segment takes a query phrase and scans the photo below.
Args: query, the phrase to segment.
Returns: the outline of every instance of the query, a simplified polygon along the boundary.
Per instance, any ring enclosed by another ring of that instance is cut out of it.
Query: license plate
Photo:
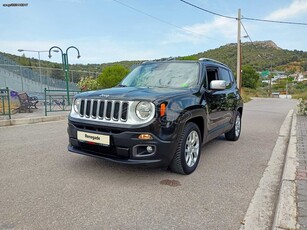
[[[77,131],[77,139],[80,141],[92,143],[94,144],[105,145],[109,146],[110,144],[110,136],[106,135],[104,135],[92,133]]]

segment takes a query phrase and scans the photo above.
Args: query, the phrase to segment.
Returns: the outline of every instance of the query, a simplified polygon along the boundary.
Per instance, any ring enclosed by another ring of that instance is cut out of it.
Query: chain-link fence
[[[21,91],[26,91],[43,92],[43,88],[58,89],[66,89],[66,81],[60,79],[65,79],[65,72],[61,69],[56,69],[40,68],[38,73],[27,67],[22,66],[18,65],[8,65],[0,64],[0,85],[4,87],[9,87]],[[77,90],[78,88],[75,82],[69,82],[69,88],[73,90]],[[58,78],[47,77],[52,75]]]
[[[19,65],[13,61],[4,56],[0,54],[0,87],[8,87],[17,91],[36,92],[40,92],[43,96],[44,88],[52,90],[62,89],[66,89],[66,78],[64,69],[54,68],[39,67],[27,66],[23,66]],[[99,73],[90,71],[70,70],[68,75],[69,79],[68,80],[69,90],[79,90],[77,83],[81,77],[86,76],[98,77]]]

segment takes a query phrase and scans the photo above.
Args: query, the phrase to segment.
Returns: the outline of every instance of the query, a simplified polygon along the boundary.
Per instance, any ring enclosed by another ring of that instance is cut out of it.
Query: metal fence
[[[17,63],[1,54],[0,55],[0,86],[8,87],[14,89],[18,91],[35,92],[39,92],[43,93],[44,88],[53,89],[66,89],[65,73],[63,69],[49,68],[42,68],[31,66],[22,66],[17,64]],[[72,90],[77,90],[79,89],[74,81],[80,78],[80,74],[90,74],[86,72],[84,73],[76,73],[70,70],[69,75],[69,88]],[[98,74],[92,72],[93,76]]]
[[[10,120],[11,118],[11,114],[10,97],[10,91],[7,86],[5,89],[0,89],[0,115],[4,116],[8,116]]]
[[[63,70],[59,69],[41,68],[41,74],[36,73],[38,67],[32,67],[32,69],[23,66],[17,65],[0,64],[0,81],[2,85],[22,91],[30,91],[43,92],[43,88],[56,89],[65,89],[66,87],[65,74]],[[73,82],[69,82],[69,88],[73,90],[78,90],[77,84]],[[74,73],[70,71],[70,78],[74,77]],[[48,77],[53,76],[55,77]]]
[[[70,89],[69,93],[70,103],[68,103],[67,92],[66,90],[49,90],[45,88],[44,92],[45,92],[44,104],[45,112],[45,116],[47,116],[49,112],[53,112],[70,111],[71,109],[72,102],[73,98],[76,94],[80,93],[80,91],[71,91]]]

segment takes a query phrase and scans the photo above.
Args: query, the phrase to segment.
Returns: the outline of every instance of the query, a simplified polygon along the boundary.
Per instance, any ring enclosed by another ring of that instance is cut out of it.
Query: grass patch
[[[307,92],[297,92],[293,94],[292,97],[292,98],[297,99],[301,98],[306,101],[307,99]]]
[[[268,97],[267,95],[267,91],[263,88],[252,89],[248,88],[242,87],[242,93],[241,95],[243,99],[244,103],[245,103],[251,100],[252,97]]]

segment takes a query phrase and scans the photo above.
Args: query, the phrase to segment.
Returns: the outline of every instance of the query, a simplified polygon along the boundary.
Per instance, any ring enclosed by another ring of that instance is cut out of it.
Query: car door
[[[225,103],[223,106],[223,110],[225,111],[224,118],[225,127],[230,124],[231,120],[234,116],[235,107],[236,101],[236,89],[235,91],[236,85],[233,76],[229,69],[223,68],[224,67],[219,67],[219,71],[220,75],[219,74],[220,79],[218,80],[225,80],[226,82],[226,89],[224,90],[225,96]]]
[[[224,132],[225,125],[230,119],[227,102],[227,95],[228,89],[222,90],[216,90],[210,89],[210,82],[214,80],[224,80],[222,74],[224,74],[218,66],[206,66],[206,76],[207,80],[206,84],[205,97],[207,104],[207,120],[208,134],[212,136],[216,136]]]

